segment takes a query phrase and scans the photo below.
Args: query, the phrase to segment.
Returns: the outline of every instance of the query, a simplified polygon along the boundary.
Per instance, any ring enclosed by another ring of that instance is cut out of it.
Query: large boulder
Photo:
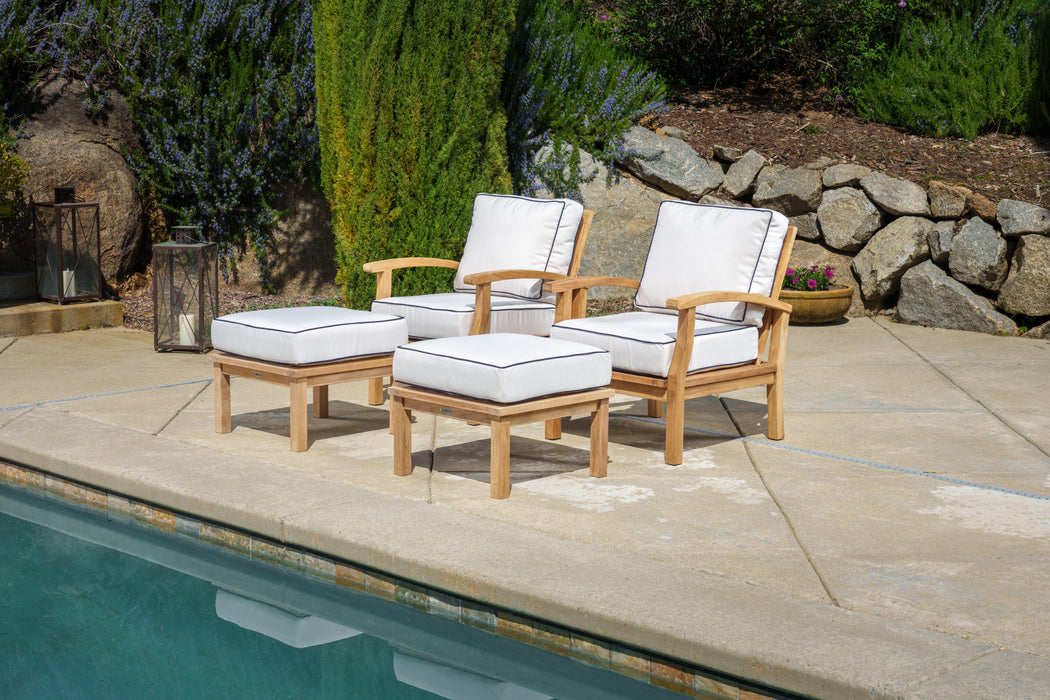
[[[729,167],[725,175],[722,187],[725,193],[734,198],[740,198],[754,191],[755,179],[766,163],[766,158],[754,150],[750,150],[738,157]]]
[[[930,211],[927,193],[920,186],[913,182],[888,176],[880,172],[873,172],[860,180],[860,186],[872,201],[883,210],[895,216],[930,216]]]
[[[1050,235],[1050,210],[1030,203],[1007,199],[1002,199],[997,206],[996,217],[1004,236],[1019,236],[1033,234]]]
[[[931,261],[925,261],[905,272],[901,280],[900,293],[896,310],[896,318],[903,322],[935,327],[990,333],[1001,333],[1016,334],[1017,326],[1011,319],[997,311],[989,300],[974,293],[963,284],[953,279]]]
[[[938,181],[931,181],[928,187],[928,194],[930,205],[931,216],[936,219],[957,219],[965,214],[967,195],[971,192],[964,188],[952,186]]]
[[[757,207],[769,208],[780,212],[790,217],[816,211],[821,203],[823,191],[821,173],[815,170],[803,168],[788,168],[772,170],[766,167],[760,175],[757,188],[752,198],[752,203]]]
[[[1013,259],[1010,271],[997,300],[997,305],[1007,313],[1034,316],[1050,316],[1050,238],[1040,235],[1027,235],[1020,237]]]
[[[998,292],[1006,279],[1009,266],[1008,251],[1009,247],[1004,239],[988,224],[979,218],[975,217],[967,221],[952,238],[949,256],[949,269],[953,277],[962,283],[978,286],[992,292]]]
[[[624,146],[630,155],[624,158],[623,167],[640,179],[678,197],[695,201],[704,195],[718,188],[723,183],[724,173],[721,164],[701,158],[686,142],[679,139],[659,135],[642,127],[634,126],[626,131]]]
[[[847,187],[827,191],[817,211],[817,217],[824,240],[830,247],[847,252],[854,252],[860,250],[882,224],[880,210],[859,190]]]
[[[929,245],[931,258],[937,264],[944,265],[948,263],[949,259],[952,241],[955,233],[955,223],[952,221],[937,221],[929,232],[927,240]]]
[[[114,94],[104,115],[97,119],[88,118],[83,105],[86,92],[84,81],[53,78],[41,83],[34,98],[45,108],[29,118],[25,126],[30,138],[19,140],[18,155],[28,162],[31,168],[29,181],[24,190],[34,201],[53,201],[55,187],[74,186],[78,200],[99,202],[101,250],[101,267],[104,279],[110,283],[122,280],[144,267],[150,256],[150,243],[142,200],[137,190],[138,179],[130,170],[121,154],[122,149],[134,149],[139,147],[127,103],[120,95]]]
[[[929,258],[928,235],[933,224],[930,220],[920,217],[902,217],[895,220],[874,235],[868,243],[853,259],[853,269],[859,281],[864,299],[870,303],[879,303],[897,294],[901,277],[908,269]]]
[[[819,241],[822,237],[819,226],[816,213],[805,214],[789,217],[789,225],[795,226],[797,231],[796,235],[798,239],[810,241]]]
[[[822,180],[824,187],[831,189],[845,186],[858,187],[861,179],[867,176],[872,172],[870,168],[856,164],[838,164],[827,168],[823,173]]]

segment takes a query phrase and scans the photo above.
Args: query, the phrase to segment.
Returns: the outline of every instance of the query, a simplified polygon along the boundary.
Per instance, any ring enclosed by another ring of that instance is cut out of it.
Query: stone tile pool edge
[[[689,696],[743,700],[775,700],[800,696],[750,684],[712,671],[699,669],[683,662],[507,610],[399,578],[347,561],[289,546],[266,537],[222,525],[25,466],[0,461],[0,482],[73,505],[92,509],[110,517],[215,546],[233,554],[271,564],[478,628],[589,664]]]

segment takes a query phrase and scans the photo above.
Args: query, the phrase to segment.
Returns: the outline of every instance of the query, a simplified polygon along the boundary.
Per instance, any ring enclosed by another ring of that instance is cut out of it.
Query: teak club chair
[[[460,261],[421,257],[398,258],[365,263],[362,269],[377,276],[376,298],[371,307],[373,312],[397,315],[406,318],[410,339],[450,337],[496,332],[547,336],[554,321],[569,317],[567,307],[561,307],[564,316],[557,315],[554,294],[543,289],[543,282],[577,276],[593,213],[570,199],[541,199],[485,193],[476,195],[470,227]],[[411,296],[392,297],[393,272],[399,269],[430,266],[456,269],[453,292]],[[382,404],[382,377],[369,381],[369,404]]]
[[[684,435],[684,403],[687,399],[755,386],[766,386],[769,439],[784,439],[783,374],[790,306],[778,299],[796,231],[782,214],[770,210],[667,201],[661,204],[641,280],[609,277],[584,277],[554,281],[544,286],[558,295],[560,307],[571,309],[571,319],[555,323],[550,337],[579,342],[610,351],[613,367],[611,387],[619,392],[648,399],[648,415],[660,416],[666,401],[665,463],[682,464]],[[635,311],[585,319],[587,289],[599,286],[623,286],[635,289]]]

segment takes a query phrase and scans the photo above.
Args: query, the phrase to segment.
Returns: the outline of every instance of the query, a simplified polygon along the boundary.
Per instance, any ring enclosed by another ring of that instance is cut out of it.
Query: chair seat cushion
[[[582,344],[540,337],[511,334],[489,334],[427,340],[402,346],[395,351],[393,361],[393,379],[398,382],[438,391],[501,403],[513,403],[543,396],[599,388],[608,385],[611,378],[611,364],[608,352]]]
[[[397,346],[408,342],[407,323],[398,316],[337,307],[313,306],[240,312],[219,317],[212,321],[212,341],[215,349],[232,354],[282,364],[305,365],[379,354],[392,353]]]
[[[644,312],[630,312],[560,322],[551,328],[551,338],[587,344],[610,351],[614,369],[628,372],[660,377],[668,376],[677,333],[677,316]],[[749,362],[757,359],[758,331],[755,327],[721,323],[696,319],[693,350],[688,369],[689,372]]]
[[[426,295],[386,298],[374,301],[371,308],[373,312],[397,315],[407,319],[409,337],[416,338],[440,338],[466,335],[470,332],[476,296],[472,293],[443,293]],[[531,335],[547,335],[554,321],[555,310],[553,305],[540,302],[497,297],[491,298],[490,332],[517,333]]]

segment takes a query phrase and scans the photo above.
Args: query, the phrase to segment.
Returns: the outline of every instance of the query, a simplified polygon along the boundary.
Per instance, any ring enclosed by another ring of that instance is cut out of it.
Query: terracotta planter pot
[[[836,284],[824,291],[804,291],[782,290],[779,295],[779,299],[792,305],[792,312],[790,318],[791,324],[817,324],[833,322],[845,316],[851,305],[853,293],[853,288],[849,285]]]

